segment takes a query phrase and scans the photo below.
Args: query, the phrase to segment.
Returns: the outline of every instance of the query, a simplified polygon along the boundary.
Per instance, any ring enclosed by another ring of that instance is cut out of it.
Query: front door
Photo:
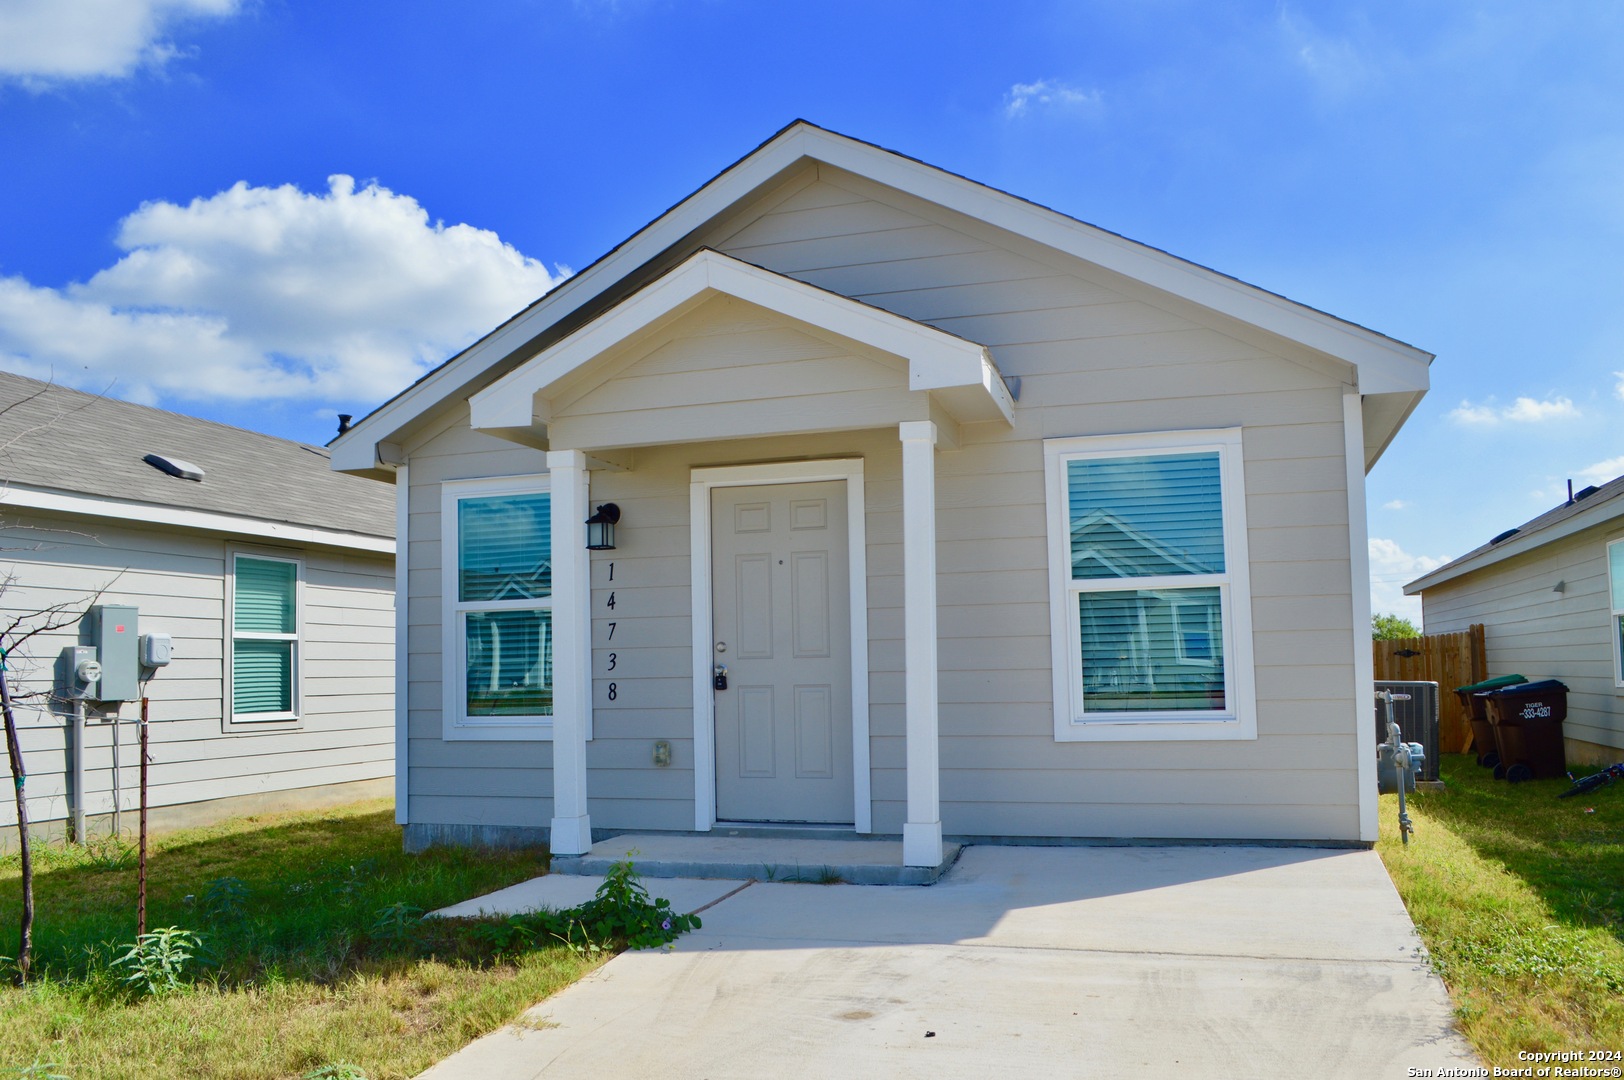
[[[849,823],[854,819],[850,654],[850,597],[846,494],[843,480],[712,489],[714,662],[726,667],[727,688],[715,690],[715,733],[718,819],[733,821]]]

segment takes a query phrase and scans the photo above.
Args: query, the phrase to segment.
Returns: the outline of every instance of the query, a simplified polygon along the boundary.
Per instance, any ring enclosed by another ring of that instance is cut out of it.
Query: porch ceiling
[[[835,382],[785,388],[791,402],[804,396],[807,404],[843,391],[861,400],[865,408],[834,410],[850,422],[830,418],[813,426],[837,428],[938,417],[958,423],[1012,420],[1013,403],[1008,389],[984,345],[761,268],[706,248],[470,398],[472,428],[525,443],[588,450],[599,446],[648,444],[650,437],[606,438],[589,425],[572,424],[569,404],[580,399],[583,386],[613,378],[627,360],[671,333],[677,323],[719,297],[729,297],[782,318],[786,325],[847,346],[853,356],[892,366],[900,372],[894,394],[867,395]],[[692,438],[751,432],[696,431]],[[651,434],[664,424],[634,425]],[[829,410],[809,407],[807,419]],[[678,403],[671,402],[672,419],[678,418]]]

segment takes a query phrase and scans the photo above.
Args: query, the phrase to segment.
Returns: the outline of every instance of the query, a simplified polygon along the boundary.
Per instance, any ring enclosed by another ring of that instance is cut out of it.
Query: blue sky
[[[1610,3],[1214,3],[1198,0],[1027,3],[564,0],[448,5],[407,0],[0,0],[0,366],[308,441],[326,441],[339,411],[361,414],[651,219],[796,116],[905,152],[1434,351],[1433,390],[1369,479],[1376,606],[1417,613],[1396,586],[1562,500],[1568,477],[1583,485],[1624,472],[1624,64],[1624,7]]]

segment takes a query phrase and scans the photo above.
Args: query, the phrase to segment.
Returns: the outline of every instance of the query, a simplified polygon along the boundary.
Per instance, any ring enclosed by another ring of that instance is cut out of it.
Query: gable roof
[[[1624,516],[1624,475],[1600,486],[1583,489],[1572,499],[1536,517],[1405,585],[1403,590],[1406,595],[1415,595],[1424,589],[1438,585],[1582,531]]]
[[[714,219],[806,161],[826,163],[985,222],[1259,328],[1353,367],[1362,394],[1390,398],[1367,411],[1367,465],[1374,461],[1425,392],[1431,354],[1223,274],[901,154],[797,120],[588,267],[382,405],[332,443],[334,469],[370,471],[387,456],[379,450],[447,400],[469,396],[546,347],[549,332],[584,313],[625,287],[625,281]]]
[[[0,515],[8,505],[93,512],[100,516],[167,523],[217,522],[211,528],[264,537],[313,540],[392,552],[395,519],[394,490],[389,484],[332,472],[328,450],[176,413],[86,393],[18,375],[0,372]],[[201,483],[168,474],[143,460],[149,453],[177,458],[201,467],[205,474]]]
[[[1012,397],[985,347],[952,333],[754,265],[704,247],[650,284],[470,397],[473,428],[523,428],[552,418],[534,416],[534,398],[607,351],[642,333],[664,326],[713,296],[728,296],[907,360],[909,389],[938,391],[950,413],[967,421],[1012,418]]]

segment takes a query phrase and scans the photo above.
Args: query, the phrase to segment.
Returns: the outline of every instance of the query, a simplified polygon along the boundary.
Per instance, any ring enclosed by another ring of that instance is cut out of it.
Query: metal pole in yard
[[[148,793],[149,699],[143,695],[141,702],[139,736],[140,762],[139,767],[139,843],[138,868],[137,940],[146,933]]]

